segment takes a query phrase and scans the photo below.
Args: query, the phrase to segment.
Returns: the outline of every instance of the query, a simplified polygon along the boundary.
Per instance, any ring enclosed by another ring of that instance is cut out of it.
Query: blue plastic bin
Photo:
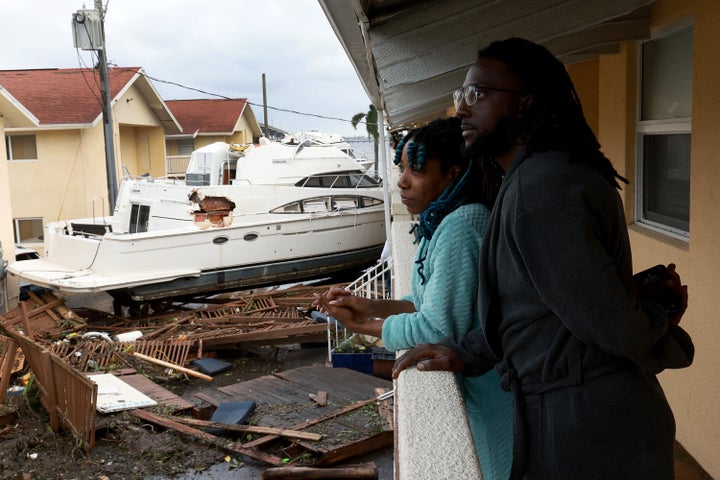
[[[371,353],[331,353],[331,360],[333,368],[348,368],[366,374],[373,375],[373,361]]]

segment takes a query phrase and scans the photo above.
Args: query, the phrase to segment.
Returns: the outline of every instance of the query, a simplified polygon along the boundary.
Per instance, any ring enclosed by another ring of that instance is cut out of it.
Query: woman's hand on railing
[[[366,334],[380,338],[382,330],[382,320],[377,320],[373,312],[373,301],[362,297],[357,296],[346,290],[338,287],[331,287],[328,291],[323,294],[316,294],[313,306],[332,317],[340,323],[348,330],[357,333]]]

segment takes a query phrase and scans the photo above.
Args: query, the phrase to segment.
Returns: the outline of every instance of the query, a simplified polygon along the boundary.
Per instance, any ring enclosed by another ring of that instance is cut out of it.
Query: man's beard
[[[515,122],[509,118],[505,117],[497,121],[492,128],[479,134],[469,146],[465,147],[465,154],[474,159],[483,158],[494,158],[510,150],[517,142],[515,133],[517,129]]]

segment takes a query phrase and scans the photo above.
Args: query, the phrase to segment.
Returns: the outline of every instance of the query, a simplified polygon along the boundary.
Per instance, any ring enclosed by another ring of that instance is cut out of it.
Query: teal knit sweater
[[[418,263],[413,264],[412,285],[412,295],[404,299],[414,303],[416,312],[393,315],[386,318],[381,332],[385,348],[392,351],[411,348],[421,343],[436,343],[447,337],[456,339],[468,331],[480,327],[476,310],[479,252],[490,212],[483,205],[475,203],[460,206],[444,218],[430,240],[421,238],[415,258],[416,262],[424,257],[423,268],[424,284],[418,272]],[[494,370],[478,377],[459,376],[460,384],[466,404],[468,418],[485,480],[506,480],[509,476],[512,459],[512,396],[500,388],[498,375]]]

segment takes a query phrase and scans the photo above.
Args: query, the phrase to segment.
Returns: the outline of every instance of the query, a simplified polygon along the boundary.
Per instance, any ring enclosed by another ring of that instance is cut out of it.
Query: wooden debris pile
[[[248,295],[235,299],[230,299],[222,304],[173,315],[169,318],[161,317],[152,321],[161,321],[164,325],[144,337],[148,339],[176,339],[181,338],[193,342],[200,351],[207,350],[240,349],[253,346],[312,342],[326,340],[326,325],[314,321],[307,313],[314,298],[311,294],[318,291],[318,287],[296,287],[290,290]]]
[[[79,372],[109,371],[132,366],[129,355],[161,366],[191,374],[185,367],[191,360],[210,355],[219,350],[240,350],[265,345],[277,345],[326,341],[328,325],[314,321],[308,314],[315,293],[329,287],[296,286],[283,290],[272,290],[260,293],[236,294],[211,306],[189,310],[178,310],[142,318],[129,319],[108,313],[83,309],[79,312],[95,318],[86,318],[66,307],[63,300],[50,293],[46,293],[39,297],[31,293],[29,301],[0,317],[0,326],[8,332],[9,337],[20,335],[42,347]],[[139,338],[131,342],[120,341],[120,337],[128,332],[137,333]]]
[[[290,466],[325,467],[392,443],[392,399],[377,396],[392,389],[392,382],[345,369],[335,369],[322,365],[280,373],[217,389],[230,400],[243,399],[258,403],[251,420],[252,426],[218,424],[197,418],[200,411],[138,373],[138,361],[149,367],[162,367],[161,371],[196,376],[211,381],[212,377],[188,368],[192,360],[214,356],[214,351],[251,349],[260,346],[327,341],[328,324],[315,322],[309,315],[314,294],[327,289],[326,285],[321,287],[298,287],[232,296],[202,308],[172,311],[141,318],[130,319],[103,312],[80,311],[81,315],[67,308],[61,299],[51,294],[35,297],[0,318],[0,401],[4,399],[10,379],[27,360],[39,386],[40,399],[50,416],[51,427],[56,431],[64,425],[90,450],[94,446],[98,385],[89,379],[93,373],[112,373],[165,406],[173,403],[174,408],[162,408],[163,415],[146,410],[134,410],[134,414],[146,421],[190,435],[231,452],[241,453],[279,468],[267,475],[279,475]],[[206,432],[209,427],[220,428],[234,436],[231,441]],[[344,473],[366,475],[368,466],[361,466]],[[138,338],[133,341],[122,341],[128,334]],[[212,402],[210,398],[197,396],[201,401]],[[346,478],[374,478],[359,476]]]
[[[221,400],[201,393],[195,396],[217,407],[224,402],[238,402],[250,400],[258,404],[248,421],[249,425],[226,424],[178,416],[161,415],[143,410],[136,410],[132,412],[145,421],[215,445],[230,453],[239,453],[272,465],[263,478],[377,478],[377,471],[374,465],[349,466],[330,468],[351,458],[391,445],[393,441],[393,399],[391,382],[343,368],[335,369],[322,365],[312,365],[265,376],[252,380],[217,388],[225,397]],[[209,428],[224,430],[223,439],[205,432]]]

